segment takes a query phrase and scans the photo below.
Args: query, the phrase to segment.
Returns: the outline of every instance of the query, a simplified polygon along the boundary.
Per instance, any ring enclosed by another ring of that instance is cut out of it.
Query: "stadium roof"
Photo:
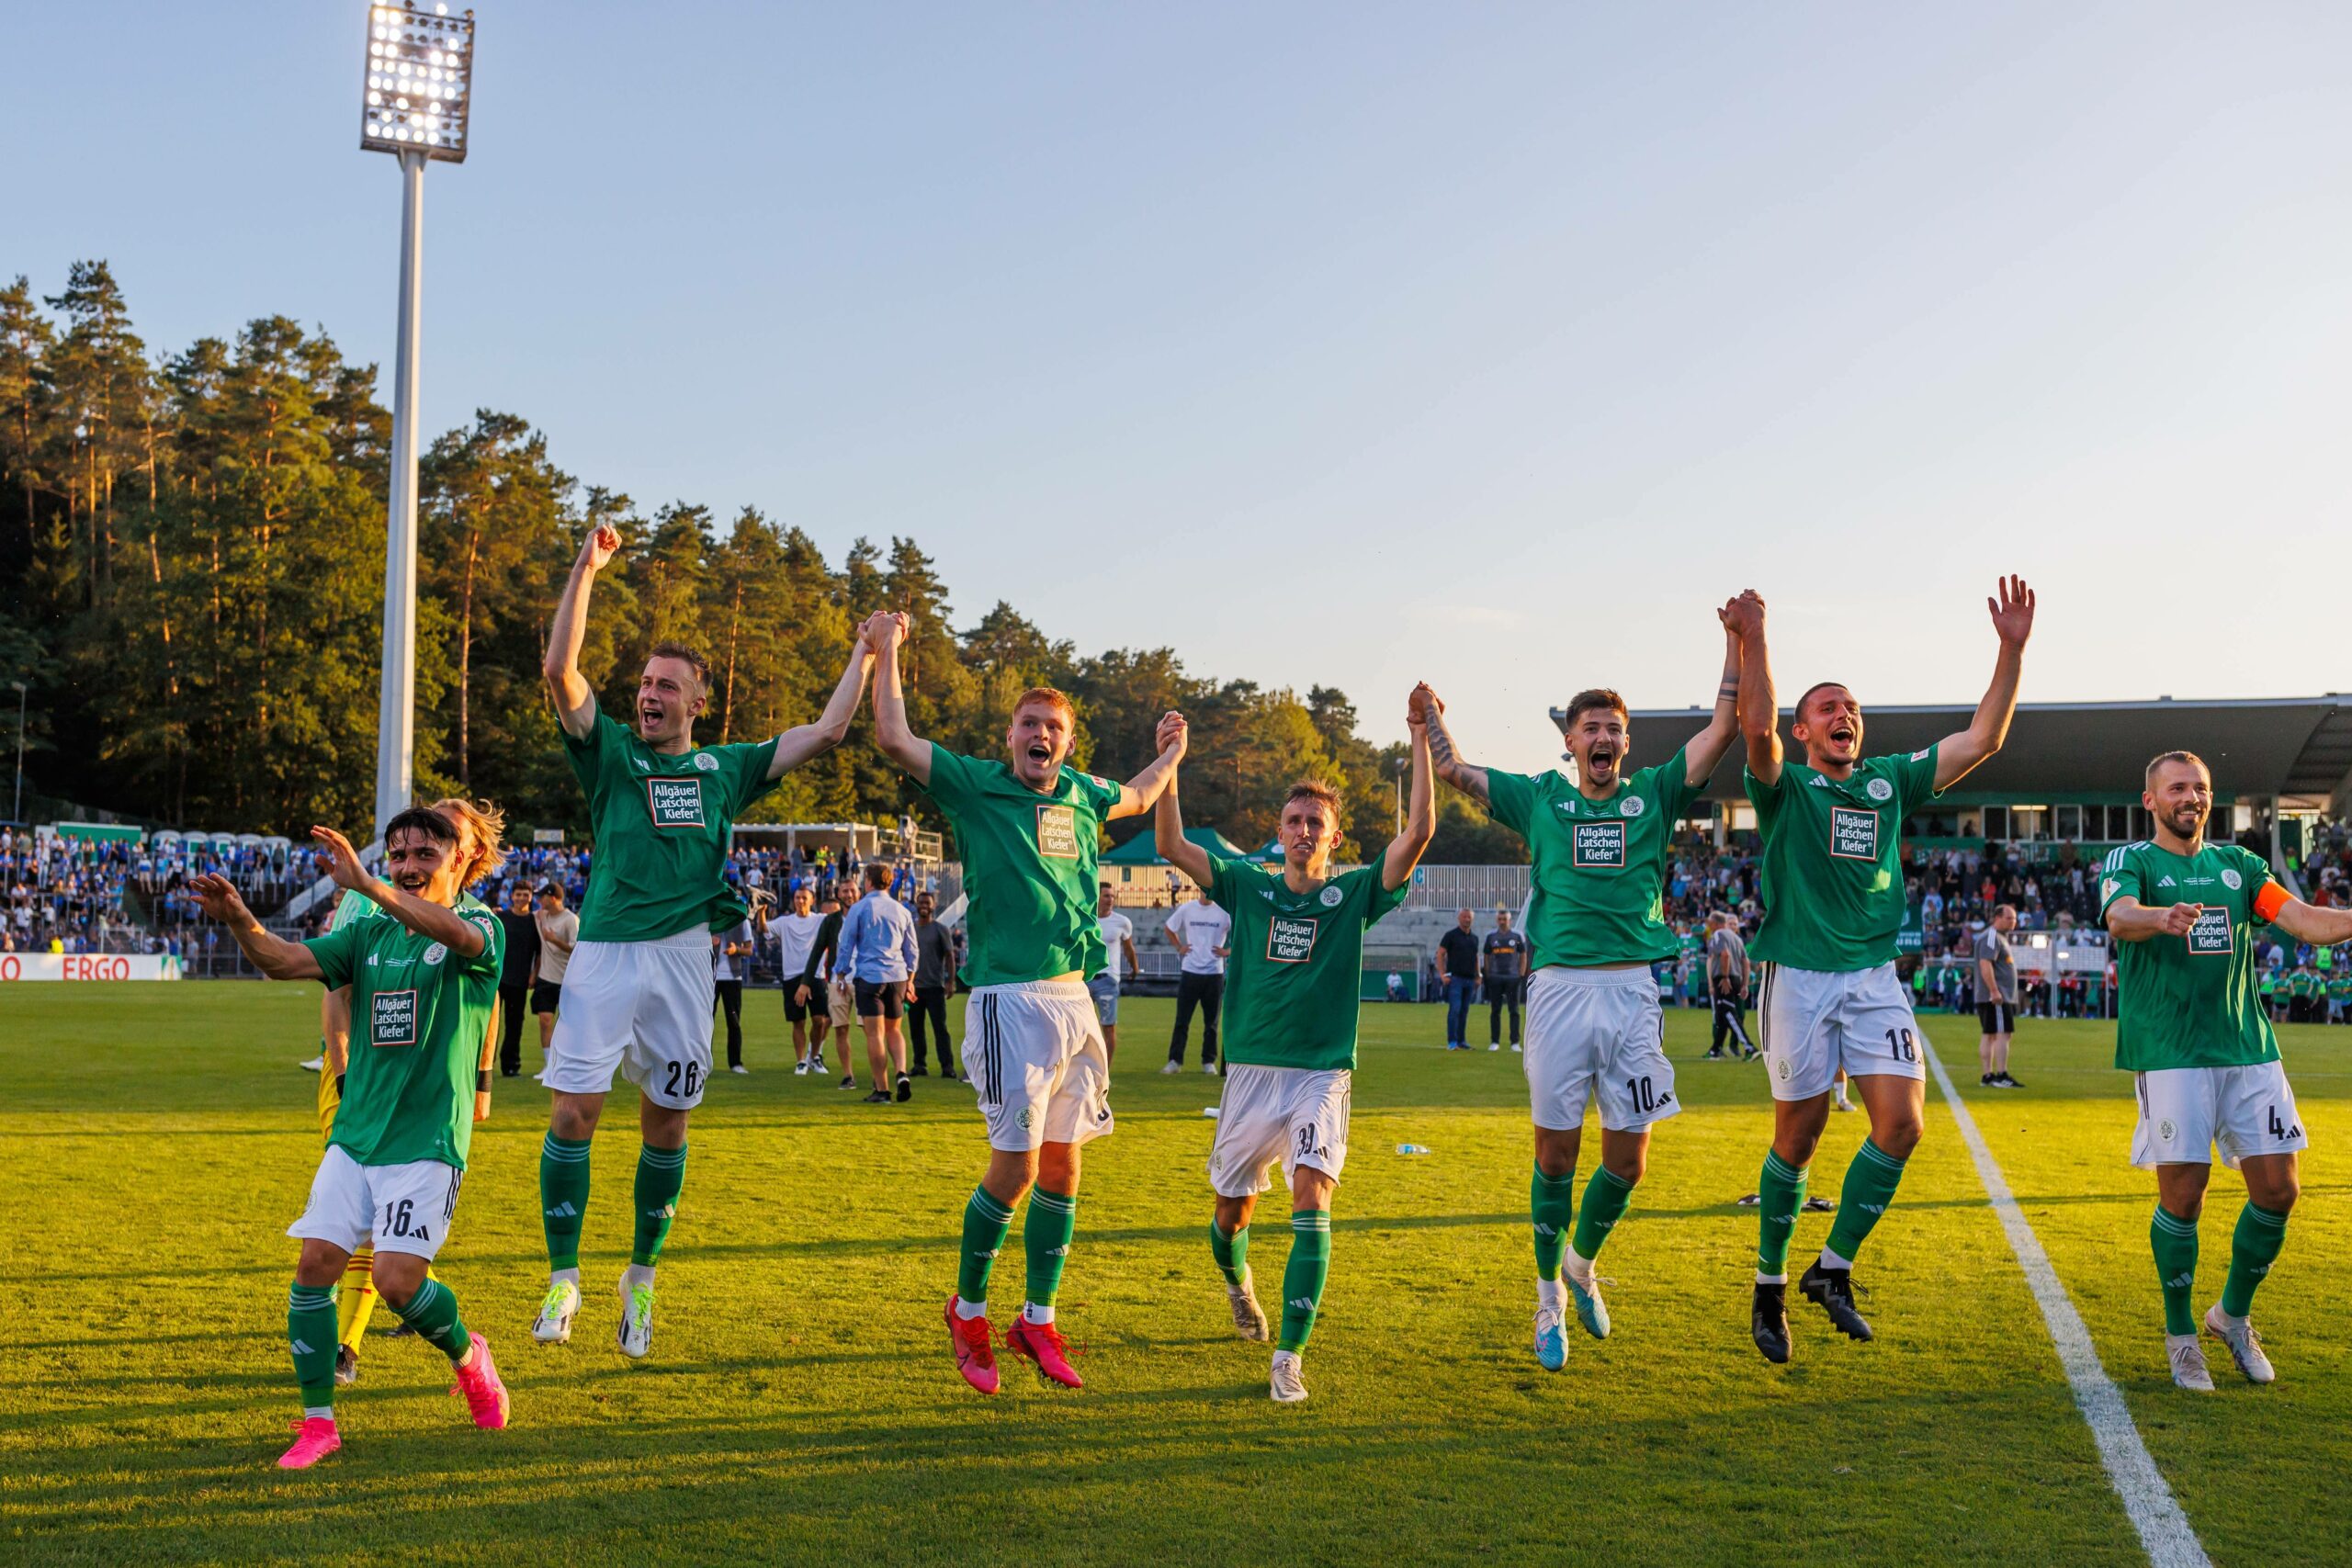
[[[2238,799],[2277,797],[2289,808],[2352,809],[2352,697],[2330,694],[2313,697],[2215,701],[2021,704],[2002,753],[1966,777],[1962,790],[2020,798],[2137,792],[2147,759],[2170,749],[2189,749],[2208,761],[2218,794]],[[1873,707],[1864,705],[1865,750],[1871,754],[1918,750],[1967,727],[1974,705]],[[1636,763],[1662,761],[1705,727],[1710,714],[1693,709],[1641,711],[1630,715]],[[1719,801],[1740,797],[1739,769],[1719,767],[1705,795]],[[1784,739],[1793,710],[1781,710]]]

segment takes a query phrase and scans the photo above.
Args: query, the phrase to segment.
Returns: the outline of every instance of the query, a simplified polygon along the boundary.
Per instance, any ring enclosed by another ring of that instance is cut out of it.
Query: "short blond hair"
[[[475,801],[458,797],[446,797],[430,803],[430,808],[450,820],[458,831],[461,889],[498,875],[504,866],[506,857],[502,840],[505,825],[504,813],[487,801]]]

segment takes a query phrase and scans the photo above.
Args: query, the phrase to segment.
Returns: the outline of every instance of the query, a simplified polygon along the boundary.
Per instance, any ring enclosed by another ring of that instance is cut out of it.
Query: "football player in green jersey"
[[[1849,1337],[1868,1341],[1872,1330],[1853,1305],[1852,1259],[1891,1201],[1923,1127],[1924,1072],[1915,1016],[1895,971],[1896,940],[1906,908],[1898,844],[1904,821],[1919,807],[2000,750],[2010,724],[2036,602],[2023,580],[2010,577],[1986,603],[1999,644],[1994,676],[1967,728],[1910,755],[1862,756],[1863,710],[1849,688],[1832,682],[1813,685],[1796,703],[1792,730],[1805,761],[1784,761],[1766,639],[1765,604],[1750,592],[1735,603],[1730,616],[1743,641],[1739,713],[1748,757],[1744,783],[1761,832],[1764,916],[1751,949],[1762,966],[1759,1015],[1768,1076],[1775,1100],[1775,1134],[1759,1179],[1759,1249],[1750,1322],[1753,1339],[1769,1362],[1786,1363],[1792,1351],[1785,1305],[1786,1262],[1814,1153],[1827,1120],[1834,1077],[1843,1069],[1869,1115],[1871,1131],[1847,1171],[1828,1242],[1799,1286]]]
[[[598,525],[585,538],[552,618],[543,671],[555,702],[567,758],[587,797],[594,852],[562,1003],[542,1077],[553,1102],[541,1163],[541,1203],[550,1276],[531,1334],[539,1344],[567,1343],[581,1299],[579,1249],[590,1186],[590,1149],[616,1069],[639,1089],[641,1143],[634,1186],[635,1233],[630,1263],[619,1279],[618,1348],[636,1359],[650,1351],[655,1272],[684,1185],[689,1117],[709,1077],[716,991],[709,932],[735,930],[748,912],[722,875],[733,822],[784,773],[841,742],[862,696],[872,657],[862,637],[852,650],[825,709],[817,719],[753,743],[697,747],[692,728],[707,707],[707,665],[688,647],[656,642],[639,677],[631,727],[603,714],[578,667],[593,581],[622,543],[616,529]]]
[[[1434,697],[1423,684],[1408,699],[1412,762],[1408,819],[1376,863],[1331,875],[1331,858],[1343,835],[1340,795],[1316,780],[1293,784],[1278,821],[1282,870],[1214,856],[1184,836],[1176,775],[1171,775],[1155,814],[1156,846],[1161,856],[1204,888],[1232,919],[1223,1010],[1226,1075],[1207,1172],[1216,1199],[1209,1237],[1237,1327],[1246,1339],[1263,1341],[1269,1329],[1248,1266],[1248,1226],[1272,1163],[1280,1160],[1291,1190],[1293,1243],[1284,1272],[1281,1325],[1271,1370],[1271,1397],[1281,1404],[1306,1400],[1301,1358],[1316,1321],[1329,1264],[1331,1199],[1344,1165],[1357,1041],[1363,932],[1406,899],[1414,868],[1435,829],[1427,726]]]
[[[1709,775],[1736,740],[1740,648],[1724,609],[1724,660],[1712,721],[1679,751],[1658,764],[1628,773],[1629,724],[1625,705],[1613,690],[1593,689],[1573,697],[1561,721],[1576,778],[1551,770],[1531,776],[1468,764],[1459,755],[1438,703],[1429,728],[1437,773],[1528,841],[1532,863],[1527,932],[1532,947],[1524,1062],[1535,1131],[1530,1196],[1536,1280],[1534,1349],[1541,1367],[1556,1371],[1566,1360],[1564,1271],[1580,1325],[1596,1339],[1611,1330],[1593,1263],[1645,1173],[1652,1125],[1679,1111],[1673,1067],[1663,1049],[1659,990],[1650,965],[1677,957],[1682,940],[1664,918],[1663,889],[1674,828],[1699,798]],[[1598,1101],[1601,1154],[1585,1190],[1572,1244],[1568,1228],[1576,1209],[1575,1177],[1587,1107]]]
[[[2158,1197],[2150,1232],[2164,1303],[2167,1354],[2176,1384],[2200,1393],[2213,1389],[2193,1316],[2198,1229],[2214,1150],[2245,1178],[2247,1198],[2235,1224],[2229,1270],[2219,1301],[2203,1314],[2203,1327],[2227,1344],[2239,1369],[2252,1382],[2269,1383],[2276,1374],[2248,1318],[2252,1297],[2282,1248],[2288,1217],[2299,1195],[2299,1153],[2307,1143],[2273,1031],[2258,999],[2253,953],[2254,927],[2267,921],[2301,942],[2330,944],[2352,939],[2352,911],[2315,908],[2290,896],[2261,856],[2233,844],[2208,844],[2203,835],[2213,800],[2210,772],[2194,753],[2171,750],[2151,761],[2145,772],[2143,803],[2153,818],[2153,837],[2111,852],[2100,867],[2099,899],[2103,920],[2116,942],[2120,988],[2116,1066],[2135,1073],[2139,1113],[2132,1162],[2156,1172]]]
[[[372,1240],[374,1284],[407,1325],[448,1357],[477,1426],[492,1430],[505,1426],[510,1404],[485,1337],[468,1332],[450,1288],[428,1277],[429,1264],[447,1239],[469,1145],[478,1066],[495,998],[503,935],[494,915],[460,887],[458,829],[443,815],[422,806],[398,813],[386,827],[385,880],[368,872],[345,837],[322,827],[311,832],[330,854],[333,881],[372,900],[387,918],[348,920],[307,943],[284,941],[263,929],[227,878],[208,873],[190,885],[206,914],[226,924],[246,956],[271,980],[313,980],[351,991],[353,1037],[366,1045],[352,1054],[331,1134],[303,1214],[287,1233],[303,1243],[288,1302],[288,1338],[305,1410],[296,1441],[278,1461],[280,1468],[305,1469],[341,1447],[334,1414],[337,1335],[335,1295],[352,1252]]]
[[[1022,1195],[1035,1185],[1024,1224],[1028,1300],[1004,1341],[1055,1382],[1082,1387],[1054,1322],[1054,1301],[1074,1232],[1081,1145],[1112,1130],[1108,1055],[1086,978],[1106,964],[1097,914],[1100,824],[1150,810],[1184,751],[1185,721],[1171,711],[1159,724],[1159,757],[1125,785],[1068,766],[1075,737],[1075,709],[1062,693],[1040,686],[1015,698],[1001,758],[964,757],[911,733],[901,692],[897,652],[910,624],[904,613],[883,612],[867,620],[860,634],[876,650],[876,727],[879,748],[934,799],[953,829],[967,890],[967,955],[960,976],[970,989],[963,1062],[988,1127],[991,1161],[964,1211],[958,1286],[944,1310],[959,1372],[974,1389],[993,1394],[1000,1385],[985,1299],[990,1272]]]

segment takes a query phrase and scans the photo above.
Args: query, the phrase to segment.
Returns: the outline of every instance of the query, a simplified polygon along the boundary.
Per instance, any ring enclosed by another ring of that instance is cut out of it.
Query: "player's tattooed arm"
[[[1406,885],[1432,838],[1435,825],[1433,771],[1429,720],[1435,708],[1435,695],[1424,682],[1408,696],[1408,722],[1411,758],[1407,818],[1404,829],[1392,840],[1383,856],[1382,881],[1385,889],[1392,891]]]
[[[1737,601],[1732,601],[1717,613],[1725,637],[1724,661],[1710,724],[1685,746],[1686,777],[1694,782],[1708,778],[1740,737],[1738,701],[1740,691],[1741,639],[1732,622],[1732,611]]]
[[[1943,791],[2002,749],[2013,716],[2020,677],[2022,650],[2030,634],[2035,609],[2035,596],[2021,577],[2011,576],[1998,582],[1998,596],[1986,602],[2000,643],[1995,673],[1968,728],[1939,742],[1934,787]]]
[[[1416,688],[1414,701],[1421,709],[1433,773],[1452,786],[1484,805],[1490,804],[1487,769],[1462,761],[1443,716],[1444,705],[1425,683]]]
[[[243,902],[233,884],[221,874],[206,873],[192,879],[188,885],[204,914],[226,926],[246,957],[268,978],[283,980],[317,980],[325,977],[315,957],[305,945],[280,938],[266,931]]]
[[[785,730],[776,739],[766,776],[772,781],[843,741],[865,693],[867,677],[874,665],[877,615],[858,627],[854,646],[824,710],[815,721]]]
[[[1747,769],[1767,787],[1778,784],[1783,756],[1779,729],[1779,718],[1766,638],[1766,607],[1760,596],[1751,590],[1746,591],[1725,607],[1726,626],[1739,637],[1738,708],[1740,730],[1746,744]]]
[[[1208,852],[1184,836],[1176,772],[1171,770],[1154,807],[1155,848],[1161,857],[1198,886],[1208,886],[1214,874]]]
[[[576,739],[584,739],[593,730],[596,715],[594,692],[578,669],[593,580],[617,550],[621,542],[617,530],[602,524],[589,532],[574,562],[552,618],[543,669],[563,729]]]
[[[1188,747],[1188,725],[1181,714],[1170,709],[1158,724],[1155,739],[1160,750],[1153,762],[1123,785],[1120,797],[1104,815],[1114,820],[1152,810],[1170,784]]]
[[[860,637],[875,653],[874,702],[876,743],[891,761],[925,787],[929,783],[932,765],[932,742],[913,735],[908,723],[899,671],[899,649],[909,629],[909,618],[901,612],[880,612],[865,623]]]

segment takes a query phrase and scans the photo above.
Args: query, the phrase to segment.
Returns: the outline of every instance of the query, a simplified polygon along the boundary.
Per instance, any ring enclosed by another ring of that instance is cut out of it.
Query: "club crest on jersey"
[[[1342,901],[1343,894],[1336,885],[1329,885],[1325,887],[1317,897],[1322,906],[1328,908],[1337,908]]]
[[[1572,865],[1578,868],[1620,869],[1626,865],[1626,826],[1622,820],[1578,821],[1572,829]]]
[[[2188,951],[2192,955],[2209,955],[2230,956],[2233,952],[2233,937],[2230,910],[2217,906],[2208,906],[2199,916],[2186,937]]]
[[[423,953],[423,962],[427,965],[436,965],[442,963],[446,957],[448,950],[445,944],[435,942],[429,945]]]
[[[1833,857],[1876,862],[1879,857],[1879,814],[1873,810],[1835,807],[1830,813],[1830,852]]]
[[[2243,877],[2235,869],[2224,868],[2220,874],[2222,885],[2234,891],[2240,889],[2243,885]]]
[[[706,825],[700,780],[653,777],[646,780],[650,818],[654,826],[661,829],[701,828]]]
[[[1319,924],[1317,920],[1278,917],[1270,919],[1265,956],[1272,962],[1286,964],[1303,964],[1310,959],[1319,931]]]
[[[413,1046],[418,1043],[418,992],[413,989],[371,993],[369,1040],[374,1046]]]
[[[707,773],[717,772],[719,766],[718,759],[708,752],[696,752],[694,761],[694,766],[698,771]]]
[[[1865,785],[1865,792],[1871,800],[1883,803],[1892,798],[1894,788],[1889,781],[1882,777],[1871,777]]]
[[[1620,807],[1621,814],[1627,818],[1639,818],[1646,808],[1646,800],[1637,795],[1629,795],[1623,802]]]
[[[1036,808],[1036,845],[1038,852],[1042,857],[1076,860],[1080,853],[1074,807],[1067,805],[1038,805]]]

